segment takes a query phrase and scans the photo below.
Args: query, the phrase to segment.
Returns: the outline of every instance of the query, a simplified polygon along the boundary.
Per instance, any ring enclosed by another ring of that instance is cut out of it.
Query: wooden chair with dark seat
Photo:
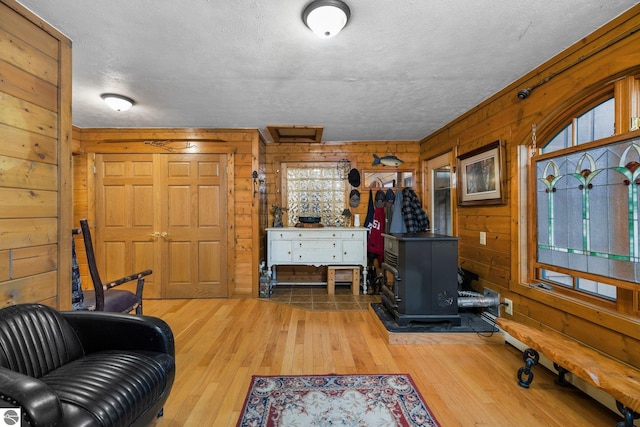
[[[143,304],[142,300],[145,277],[153,273],[151,269],[135,273],[118,279],[113,281],[103,282],[98,271],[94,249],[89,224],[85,218],[80,221],[81,229],[74,229],[74,234],[82,234],[84,244],[86,253],[89,271],[94,287],[94,291],[81,291],[84,298],[82,302],[74,304],[74,308],[81,310],[115,312],[128,313],[135,310],[136,314],[143,314]],[[136,292],[120,289],[113,289],[119,286],[137,280]]]

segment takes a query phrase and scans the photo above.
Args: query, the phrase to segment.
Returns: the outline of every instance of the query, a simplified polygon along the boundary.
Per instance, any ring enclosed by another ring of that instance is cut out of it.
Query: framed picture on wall
[[[504,204],[505,200],[503,188],[503,175],[504,165],[503,144],[498,140],[457,157],[457,177],[458,205],[481,205]]]

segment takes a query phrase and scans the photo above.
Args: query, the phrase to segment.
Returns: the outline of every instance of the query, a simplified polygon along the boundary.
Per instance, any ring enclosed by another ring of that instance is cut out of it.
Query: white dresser
[[[274,266],[279,265],[311,265],[315,266],[330,265],[358,265],[363,266],[364,290],[366,294],[367,254],[367,228],[357,227],[334,227],[312,228],[284,227],[282,228],[267,228],[267,267],[271,270],[272,280],[276,280],[276,272]]]

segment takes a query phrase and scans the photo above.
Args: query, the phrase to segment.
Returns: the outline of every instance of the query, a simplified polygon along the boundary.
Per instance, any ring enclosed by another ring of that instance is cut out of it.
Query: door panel
[[[226,194],[226,180],[222,179],[222,161],[226,156],[207,154],[174,154],[165,156],[166,162],[166,191],[162,193],[166,197],[167,211],[166,226],[169,258],[166,264],[171,273],[163,284],[163,296],[170,298],[224,297],[228,295],[227,279],[226,226],[220,221],[226,215],[226,199],[220,195]]]
[[[110,154],[96,156],[96,209],[95,240],[97,262],[103,281],[113,280],[129,274],[151,268],[155,274],[146,277],[144,296],[148,298],[160,298],[161,264],[156,239],[152,236],[159,217],[154,200],[154,159],[152,154]],[[135,282],[122,286],[135,292]]]
[[[224,155],[192,154],[110,154],[96,156],[96,237],[100,250],[99,261],[106,280],[149,268],[153,268],[153,275],[146,277],[145,298],[190,298],[227,297],[227,280],[226,225],[221,222],[226,216],[226,199],[220,195],[226,194],[226,180],[221,175]]]
[[[217,203],[219,203],[220,195],[219,186],[201,186],[199,189],[199,222],[201,226],[215,227],[220,225],[220,212],[217,208]]]

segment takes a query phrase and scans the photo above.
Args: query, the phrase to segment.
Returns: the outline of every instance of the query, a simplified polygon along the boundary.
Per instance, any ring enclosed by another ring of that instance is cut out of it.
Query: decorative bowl
[[[311,216],[300,216],[299,218],[299,222],[304,223],[312,224],[313,223],[318,223],[321,221],[321,217]]]

